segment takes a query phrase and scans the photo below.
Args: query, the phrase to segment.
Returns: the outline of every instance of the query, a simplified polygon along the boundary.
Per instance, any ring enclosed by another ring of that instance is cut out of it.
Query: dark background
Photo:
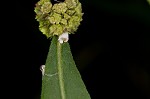
[[[91,99],[105,99],[109,98],[124,99],[150,99],[150,57],[150,5],[144,0],[83,0],[79,0],[81,1],[84,14],[83,19],[76,34],[70,35],[69,42],[74,59],[84,81],[88,91],[91,95]],[[46,58],[50,42],[38,29],[38,23],[35,19],[34,7],[38,0],[21,0],[16,2],[15,6],[16,8],[16,19],[17,27],[16,36],[17,37],[13,38],[18,40],[14,42],[14,46],[16,44],[18,45],[11,47],[15,49],[14,56],[17,57],[17,64],[19,64],[19,68],[17,68],[17,80],[16,84],[19,86],[19,90],[15,91],[16,94],[19,93],[21,99],[40,99],[41,73],[39,69],[41,65],[45,63]]]

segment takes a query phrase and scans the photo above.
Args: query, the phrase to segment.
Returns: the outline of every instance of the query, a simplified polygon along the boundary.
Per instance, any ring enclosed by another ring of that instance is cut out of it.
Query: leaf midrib
[[[65,91],[64,84],[63,72],[62,63],[61,59],[62,60],[61,52],[62,48],[61,50],[61,45],[58,41],[57,43],[57,57],[58,61],[57,59],[58,63],[57,61],[58,65],[57,63],[58,71],[58,76],[60,88],[61,95],[62,99],[66,99]]]

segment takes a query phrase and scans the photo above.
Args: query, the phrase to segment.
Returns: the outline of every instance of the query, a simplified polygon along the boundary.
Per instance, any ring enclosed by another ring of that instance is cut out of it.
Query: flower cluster
[[[70,34],[75,32],[80,24],[80,23],[82,20],[83,13],[82,12],[81,3],[77,0],[66,0],[63,2],[61,2],[53,4],[49,1],[51,0],[40,0],[40,1],[36,3],[35,10],[34,10],[36,14],[36,19],[39,23],[39,28],[42,33],[47,36],[47,38],[51,37],[55,35],[57,35],[59,36],[66,32]]]

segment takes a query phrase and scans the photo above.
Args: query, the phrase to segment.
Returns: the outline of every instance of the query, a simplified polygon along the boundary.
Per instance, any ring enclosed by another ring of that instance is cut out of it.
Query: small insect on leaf
[[[45,70],[45,65],[41,65],[40,68],[41,71],[43,76],[44,76]]]

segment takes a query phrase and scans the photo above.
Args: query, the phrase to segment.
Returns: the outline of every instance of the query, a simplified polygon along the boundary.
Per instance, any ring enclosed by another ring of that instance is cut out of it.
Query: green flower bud
[[[66,25],[67,25],[67,20],[66,19],[62,19],[60,22],[61,24]]]
[[[67,9],[67,7],[66,3],[57,3],[59,4],[54,4],[52,9],[53,9],[54,12],[61,14],[65,13]]]
[[[59,22],[60,22],[62,18],[61,14],[53,13],[52,13],[49,18],[50,23],[53,24],[59,24]]]
[[[51,11],[52,5],[50,2],[44,2],[42,6],[41,7],[41,12],[44,14],[49,13]]]
[[[63,17],[63,18],[67,20],[72,17],[67,14],[65,13],[64,12]]]
[[[79,0],[65,0],[65,4],[66,3],[68,8],[71,9],[75,8],[79,2],[77,1]]]
[[[73,8],[73,10],[67,10],[66,13],[70,16],[71,16],[76,12]]]

